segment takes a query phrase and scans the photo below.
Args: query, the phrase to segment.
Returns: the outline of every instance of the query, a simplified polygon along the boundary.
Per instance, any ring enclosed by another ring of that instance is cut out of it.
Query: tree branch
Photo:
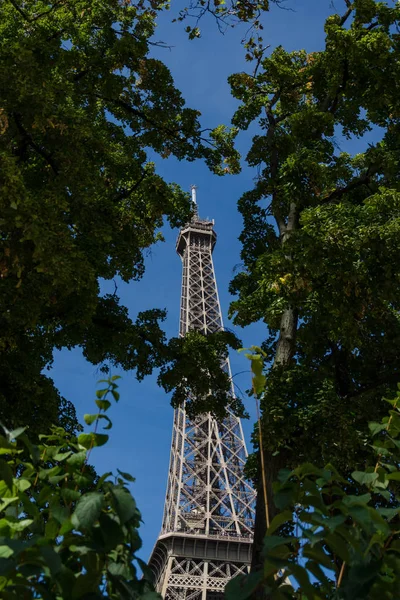
[[[256,65],[254,69],[252,77],[255,78],[256,78],[259,67],[264,56],[265,51],[271,47],[271,46],[269,43],[267,46],[263,47],[260,51],[259,55],[257,59]]]
[[[322,111],[327,112],[335,113],[338,107],[339,101],[341,95],[344,91],[348,81],[349,77],[348,60],[345,58],[343,61],[343,69],[342,80],[335,93],[335,97],[331,101],[331,96],[327,95],[321,107]]]
[[[281,94],[281,90],[277,90],[273,96],[271,100],[267,105],[268,109],[268,114],[272,114],[271,112],[273,107],[275,106],[279,99]]]
[[[95,97],[104,101],[109,102],[118,106],[124,109],[129,113],[138,117],[153,127],[158,128],[165,131],[171,135],[172,137],[179,138],[180,130],[173,130],[166,127],[160,124],[158,124],[147,116],[145,113],[133,107],[126,102],[120,99],[116,99],[108,98],[104,97],[99,94],[95,94]]]
[[[59,0],[53,4],[48,10],[44,11],[43,12],[36,15],[31,19],[31,23],[50,13],[61,4],[65,1],[63,0]]]
[[[137,190],[147,175],[147,172],[143,170],[142,174],[138,181],[130,188],[126,189],[124,189],[119,193],[115,199],[116,202],[126,199],[133,193]]]
[[[64,0],[59,0],[54,3],[49,9],[32,17],[32,18],[28,16],[28,14],[19,6],[15,0],[9,0],[9,1],[12,5],[20,14],[24,19],[26,21],[30,23],[34,22],[41,18],[41,17],[46,15],[50,13],[58,6],[64,2]]]
[[[34,142],[32,137],[25,129],[22,124],[21,120],[21,116],[17,113],[11,113],[14,118],[17,128],[25,142],[41,156],[50,166],[55,174],[58,175],[58,168],[53,159],[52,158],[51,154]]]
[[[30,18],[28,16],[22,8],[13,0],[9,0],[9,1],[15,9],[16,11],[20,13],[20,14],[27,22],[31,22]]]
[[[377,172],[377,168],[368,168],[368,170],[362,175],[343,187],[335,189],[335,190],[320,200],[325,204],[331,202],[332,200],[339,199],[344,195],[349,192],[363,185],[367,185],[371,182],[371,177]]]
[[[85,69],[85,70],[79,72],[74,75],[73,80],[74,82],[78,81],[88,74],[90,71],[89,69]]]
[[[353,10],[353,9],[352,5],[350,3],[346,3],[348,7],[347,11],[344,14],[341,18],[340,22],[340,26],[343,26],[351,14]]]
[[[274,180],[277,176],[279,164],[279,159],[277,149],[273,139],[276,128],[276,121],[274,116],[272,113],[272,108],[278,100],[280,95],[280,91],[276,91],[270,102],[265,105],[265,111],[269,125],[267,135],[267,143],[270,147],[271,151],[270,167],[271,173],[271,179]],[[284,220],[281,215],[276,206],[277,202],[276,203],[277,198],[276,189],[272,189],[272,205],[274,206],[273,211],[276,222],[281,236],[283,235],[286,226]]]
[[[367,28],[366,26],[366,31],[370,31],[379,25],[379,22],[372,22]]]
[[[395,371],[395,372],[386,375],[386,376],[379,379],[375,379],[373,383],[364,386],[355,391],[348,394],[346,398],[351,399],[358,397],[363,394],[368,392],[373,391],[384,385],[393,384],[398,383],[400,377],[400,373]]]

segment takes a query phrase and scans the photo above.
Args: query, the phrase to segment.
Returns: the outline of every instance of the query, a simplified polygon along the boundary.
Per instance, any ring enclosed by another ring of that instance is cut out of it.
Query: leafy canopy
[[[110,399],[118,400],[117,375],[103,381],[103,389],[97,391],[96,403],[99,410],[97,414],[85,415],[85,422],[94,425],[93,432],[73,436],[61,427],[53,426],[50,434],[41,434],[39,444],[32,443],[25,428],[12,431],[5,430],[0,439],[0,593],[4,600],[28,599],[58,600],[77,600],[81,598],[142,599],[155,600],[160,597],[155,593],[151,581],[152,577],[147,565],[136,555],[142,544],[138,530],[142,518],[128,487],[134,477],[118,470],[116,476],[108,472],[98,478],[87,463],[92,449],[107,442],[108,436],[97,431],[100,423],[106,421],[106,430],[113,426],[106,413],[111,404]]]
[[[382,410],[379,398],[399,380],[400,337],[399,230],[399,118],[398,71],[400,40],[397,30],[400,18],[400,6],[371,0],[359,0],[347,3],[343,15],[331,15],[325,23],[325,48],[319,52],[287,51],[280,46],[261,58],[252,74],[240,73],[231,76],[232,94],[242,102],[232,121],[242,130],[257,122],[258,128],[247,156],[248,163],[260,170],[254,188],[243,195],[238,204],[245,223],[241,234],[243,269],[232,281],[231,290],[238,296],[230,309],[236,323],[243,326],[262,319],[270,333],[263,346],[269,383],[262,398],[266,443],[272,452],[285,449],[294,460],[315,460],[322,465],[336,457],[343,468],[365,458],[364,441],[368,420],[378,418]],[[344,151],[346,139],[358,140],[358,148],[369,131],[374,130],[375,143],[364,142],[364,150],[354,155]]]
[[[0,349],[2,357],[0,364],[0,416],[10,428],[26,422],[43,433],[43,418],[54,424],[59,417],[70,430],[77,426],[73,406],[62,398],[42,370],[51,365],[53,349],[80,346],[86,358],[96,364],[109,363],[137,371],[139,378],[175,358],[169,352],[159,322],[166,314],[160,310],[148,310],[133,322],[116,295],[100,296],[99,279],[110,280],[118,276],[124,281],[139,280],[144,271],[143,252],[161,238],[159,230],[165,219],[174,227],[188,221],[191,211],[189,196],[176,185],[164,182],[148,157],[149,151],[188,160],[202,158],[218,173],[223,173],[227,163],[220,164],[231,135],[220,126],[206,138],[201,130],[198,111],[186,107],[166,65],[148,55],[157,16],[164,5],[159,1],[81,0],[48,3],[41,0],[7,0],[0,5],[0,213]],[[234,157],[232,169],[238,168]]]
[[[263,542],[261,570],[235,578],[226,587],[227,600],[245,600],[249,598],[265,597],[271,600],[297,599],[320,600],[393,600],[399,596],[400,556],[399,521],[400,509],[399,486],[400,384],[395,396],[384,400],[390,405],[389,414],[379,422],[370,422],[368,440],[371,447],[371,462],[362,470],[355,470],[350,475],[342,476],[333,465],[328,463],[321,468],[310,462],[305,462],[292,469],[282,469],[274,486],[273,495],[268,501],[274,503],[280,512],[271,522]],[[255,347],[250,355],[253,375],[253,388],[259,395],[267,384],[261,373],[263,366],[262,353]]]
[[[231,122],[241,130],[257,129],[245,160],[257,170],[254,186],[239,199],[239,209],[243,216],[242,245],[242,269],[231,282],[231,290],[236,296],[230,311],[235,323],[242,326],[261,321],[267,326],[262,348],[266,383],[260,396],[261,418],[266,485],[270,496],[281,467],[292,469],[307,461],[321,468],[330,462],[346,477],[370,463],[372,451],[368,443],[368,421],[379,422],[383,415],[381,396],[392,394],[400,377],[400,272],[400,190],[399,186],[400,110],[398,87],[400,4],[370,0],[344,0],[341,14],[333,14],[325,21],[325,47],[315,52],[285,50],[282,46],[254,55],[253,72],[233,74],[230,78],[232,94],[241,103]],[[253,564],[254,571],[263,569],[262,550],[267,521],[263,494],[258,493]],[[261,487],[261,459],[258,451],[250,460],[248,471]],[[280,510],[272,502],[269,508],[270,521]],[[260,445],[257,426],[253,437],[257,451]],[[351,154],[351,143],[357,143],[358,154]]]

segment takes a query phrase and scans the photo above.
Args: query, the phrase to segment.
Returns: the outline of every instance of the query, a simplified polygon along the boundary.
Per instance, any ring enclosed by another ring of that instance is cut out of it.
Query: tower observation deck
[[[174,410],[174,417],[170,461],[162,528],[148,563],[154,574],[157,591],[167,600],[221,600],[227,582],[236,575],[247,572],[250,564],[254,519],[255,493],[249,482],[244,478],[243,470],[247,455],[240,419],[230,412],[220,423],[208,413],[189,420],[184,405]],[[198,218],[197,208],[193,219],[180,230],[176,247],[183,264],[183,269],[179,333],[182,337],[190,330],[195,329],[207,335],[223,328],[212,256],[217,237],[212,222]],[[225,359],[222,366],[230,374],[229,359]],[[192,188],[193,201],[196,201],[195,188]]]

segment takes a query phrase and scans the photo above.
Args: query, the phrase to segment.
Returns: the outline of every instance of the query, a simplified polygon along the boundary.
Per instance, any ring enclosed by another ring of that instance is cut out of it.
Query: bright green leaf
[[[109,436],[105,434],[91,433],[85,434],[87,433],[83,433],[78,436],[78,443],[87,449],[104,445],[108,440]]]
[[[84,420],[87,425],[91,425],[99,416],[98,414],[84,414]]]
[[[111,405],[111,402],[107,400],[102,400],[96,399],[96,404],[98,407],[100,409],[105,411],[108,410]]]

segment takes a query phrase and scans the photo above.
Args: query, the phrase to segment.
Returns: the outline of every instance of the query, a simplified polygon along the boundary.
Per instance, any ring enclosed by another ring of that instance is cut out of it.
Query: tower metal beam
[[[233,577],[249,570],[254,522],[255,492],[243,473],[247,453],[240,419],[231,412],[220,423],[208,413],[190,420],[183,405],[174,411],[174,417],[169,470],[162,528],[149,562],[155,577],[157,591],[167,600],[221,600],[226,583]],[[192,221],[181,229],[176,245],[183,267],[179,335],[183,336],[190,330],[195,329],[207,334],[223,329],[223,324],[212,256],[217,237],[213,227],[214,221],[203,220],[198,217],[195,186],[192,186],[192,198],[196,211]],[[231,376],[229,359],[224,359],[223,367]]]

